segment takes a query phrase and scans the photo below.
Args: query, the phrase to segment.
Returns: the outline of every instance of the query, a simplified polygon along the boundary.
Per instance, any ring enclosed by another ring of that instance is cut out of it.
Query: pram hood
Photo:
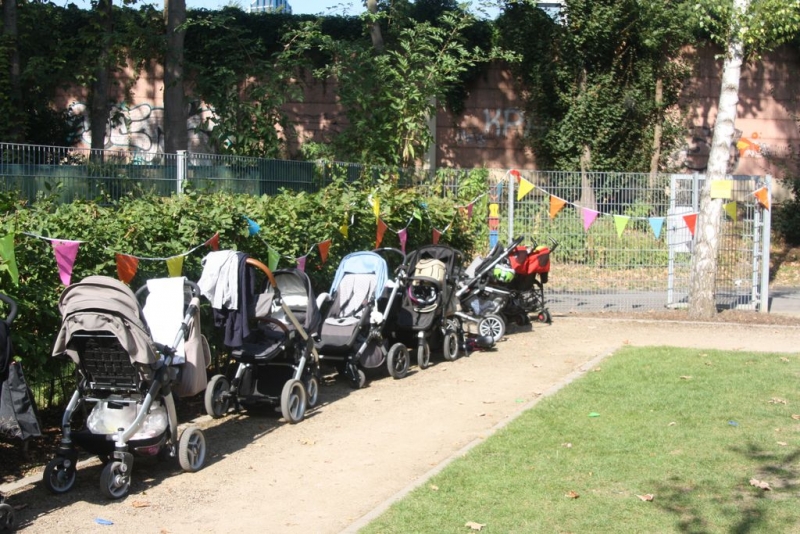
[[[375,252],[365,251],[350,253],[342,259],[336,272],[331,286],[330,293],[333,294],[337,291],[343,278],[348,274],[372,274],[376,275],[375,296],[381,296],[388,279],[388,267],[385,259]]]
[[[66,288],[60,297],[59,308],[62,318],[62,323],[51,354],[56,357],[66,353],[75,363],[80,363],[78,352],[70,347],[73,336],[80,332],[94,332],[103,331],[113,333],[131,358],[132,363],[154,365],[160,357],[154,345],[136,297],[128,286],[116,279],[105,276],[91,276]]]
[[[317,305],[315,295],[309,278],[304,272],[297,269],[280,269],[272,272],[280,293],[281,300],[290,308],[306,332],[313,332],[317,330],[321,321],[321,314]]]

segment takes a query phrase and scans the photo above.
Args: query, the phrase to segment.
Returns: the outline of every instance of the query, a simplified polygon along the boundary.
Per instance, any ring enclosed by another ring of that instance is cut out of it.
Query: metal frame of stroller
[[[415,338],[417,366],[424,370],[430,364],[431,350],[442,350],[443,357],[448,361],[456,360],[465,344],[464,333],[460,317],[456,313],[459,304],[456,295],[456,286],[464,256],[461,251],[445,245],[426,245],[407,254],[403,269],[405,273],[404,283],[405,289],[400,304],[392,313],[394,328],[391,333],[392,344],[387,359],[409,362],[408,346],[412,344],[411,337]],[[435,309],[428,312],[417,311],[410,299],[408,291],[416,281],[437,287],[441,298]],[[420,277],[413,274],[418,262],[425,258],[437,259],[445,264],[445,279],[443,287],[437,281],[426,277]],[[419,326],[417,321],[422,313],[427,314],[435,314],[428,325]],[[447,313],[452,308],[452,313]]]
[[[405,377],[408,370],[408,361],[400,361],[397,352],[393,353],[391,360],[385,344],[385,326],[404,283],[402,267],[405,263],[405,254],[397,249],[387,247],[374,250],[351,253],[343,258],[336,272],[329,294],[321,294],[319,300],[333,301],[317,335],[316,347],[323,363],[327,360],[331,361],[339,373],[345,376],[350,386],[356,389],[366,386],[366,368],[377,368],[385,364],[390,375],[397,379]],[[339,317],[338,304],[342,294],[339,286],[348,274],[361,275],[376,274],[376,289],[358,309]],[[330,320],[337,321],[348,321],[352,333],[346,343],[339,345],[324,337],[326,322]],[[394,280],[388,279],[388,263],[381,254],[385,252],[397,253],[401,258],[400,267]],[[362,258],[368,266],[356,265]],[[360,272],[347,271],[348,267]],[[380,359],[375,358],[374,354],[380,354]],[[389,295],[384,294],[389,287]],[[380,274],[381,266],[384,276]],[[378,268],[371,267],[370,263]]]
[[[192,294],[173,344],[169,346],[153,342],[136,296],[126,285],[116,279],[104,276],[91,276],[65,289],[58,305],[62,315],[62,327],[53,350],[53,356],[70,358],[76,363],[79,382],[64,413],[62,421],[62,439],[56,455],[45,467],[43,481],[48,490],[59,495],[71,490],[76,480],[78,451],[76,445],[100,457],[106,464],[100,476],[100,489],[106,497],[114,499],[122,498],[129,493],[134,455],[168,457],[177,456],[183,471],[192,472],[199,470],[205,461],[206,447],[202,431],[194,425],[187,427],[178,438],[178,425],[172,387],[179,374],[179,365],[172,365],[179,343],[187,338],[199,306],[199,290],[194,282],[184,279]],[[87,402],[97,407],[103,402],[113,407],[134,406],[136,411],[135,419],[125,428],[121,427],[111,434],[94,434],[87,428],[73,429],[72,418],[78,412],[86,413]],[[167,428],[153,437],[133,439],[143,428],[156,400],[164,405],[167,416]]]
[[[226,372],[212,376],[206,390],[204,402],[207,413],[214,418],[220,418],[228,412],[232,403],[237,413],[244,405],[259,403],[278,405],[284,418],[292,424],[302,421],[307,411],[318,404],[320,385],[319,356],[314,349],[313,340],[306,329],[313,331],[319,319],[319,314],[309,280],[305,274],[295,269],[277,270],[273,273],[263,262],[248,257],[245,261],[252,268],[263,273],[266,278],[259,294],[266,297],[263,316],[254,313],[246,320],[256,320],[261,326],[254,337],[246,340],[242,346],[233,348],[230,357],[237,367],[231,379]],[[302,325],[296,314],[299,310],[293,310],[282,294],[280,279],[301,280],[308,300],[306,313],[317,317],[306,317],[306,326]],[[274,386],[279,385],[280,392],[276,394]],[[285,321],[275,316],[282,314]]]

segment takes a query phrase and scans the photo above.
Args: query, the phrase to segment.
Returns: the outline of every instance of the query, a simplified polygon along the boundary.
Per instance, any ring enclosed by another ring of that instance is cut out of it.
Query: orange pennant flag
[[[694,213],[692,214],[684,215],[683,218],[693,238],[695,235],[695,230],[698,213]]]
[[[219,237],[220,237],[218,232],[216,232],[205,244],[209,246],[213,251],[218,251],[219,249]]]
[[[549,215],[551,219],[554,219],[558,213],[564,206],[566,203],[566,201],[551,194],[550,199],[550,204]]]
[[[388,227],[379,217],[377,227],[376,243],[375,248],[379,248],[384,236],[385,232]]]
[[[434,228],[433,231],[433,238],[432,240],[433,244],[438,244],[441,234],[441,232]]]
[[[770,208],[769,192],[766,186],[764,186],[757,190],[753,193],[756,198],[761,205],[763,207],[767,210],[771,209]]]
[[[118,278],[125,283],[129,284],[137,272],[139,260],[135,257],[118,253],[115,254],[116,258],[117,270]]]
[[[328,252],[331,245],[331,240],[329,239],[324,241],[317,244],[323,265],[327,260],[328,256]]]

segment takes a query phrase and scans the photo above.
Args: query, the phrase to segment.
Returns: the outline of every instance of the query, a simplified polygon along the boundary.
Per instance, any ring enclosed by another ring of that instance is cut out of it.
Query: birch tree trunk
[[[112,0],[100,0],[96,8],[101,28],[103,45],[97,61],[95,72],[95,79],[91,87],[90,115],[91,149],[105,149],[105,139],[110,110],[109,103],[109,86],[110,82],[109,67],[110,50],[113,33],[113,7]],[[102,153],[92,151],[92,159],[103,161]]]
[[[714,129],[705,182],[701,191],[699,216],[696,222],[695,243],[692,257],[689,302],[689,317],[695,319],[707,319],[716,315],[716,278],[722,208],[722,199],[710,199],[712,181],[726,179],[731,146],[733,142],[744,47],[737,22],[748,9],[750,0],[734,0],[732,27],[723,65],[718,111]]]
[[[174,153],[179,150],[188,150],[188,140],[183,70],[185,30],[178,30],[186,20],[186,0],[165,0],[165,11],[167,35],[167,45],[164,78],[164,152],[168,154]]]

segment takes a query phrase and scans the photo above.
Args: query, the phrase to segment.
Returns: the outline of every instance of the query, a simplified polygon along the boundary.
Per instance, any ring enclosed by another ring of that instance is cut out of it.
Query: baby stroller
[[[317,338],[316,347],[323,363],[330,360],[340,373],[346,377],[351,387],[357,389],[366,385],[366,373],[361,369],[374,369],[386,364],[391,376],[398,379],[406,376],[409,365],[406,351],[388,352],[383,331],[402,285],[400,275],[394,280],[388,280],[388,265],[380,253],[389,252],[400,254],[403,264],[406,256],[398,249],[384,248],[371,252],[355,252],[344,257],[338,267],[329,294],[321,294],[319,300],[331,301]]]
[[[11,326],[17,314],[17,306],[15,300],[1,293],[0,299],[8,308],[5,319],[0,320],[0,384],[2,388],[0,395],[0,436],[7,439],[19,439],[23,441],[33,437],[41,436],[40,426],[32,395],[24,379],[21,364],[12,360],[14,352],[10,331]],[[13,507],[5,502],[4,496],[0,493],[0,530],[13,530],[15,526],[15,511]]]
[[[226,415],[232,403],[236,411],[255,404],[279,405],[283,417],[290,423],[298,423],[304,418],[307,410],[318,404],[320,383],[319,359],[308,332],[317,330],[320,318],[310,281],[305,273],[296,269],[277,270],[273,273],[266,265],[240,252],[220,251],[210,253],[204,260],[204,269],[200,284],[205,296],[213,303],[217,297],[215,292],[226,286],[217,277],[216,265],[235,262],[237,306],[234,310],[229,303],[226,307],[214,309],[216,325],[225,327],[225,345],[232,349],[228,363],[235,363],[235,371],[229,373],[227,365],[224,372],[211,377],[204,399],[207,413],[215,419]],[[215,290],[207,291],[213,281]]]
[[[514,275],[507,287],[513,292],[503,309],[504,314],[514,316],[526,316],[533,314],[538,322],[552,324],[552,317],[546,306],[544,291],[544,286],[548,281],[551,263],[550,256],[558,246],[558,242],[550,237],[552,246],[536,245],[531,247],[517,246],[508,255],[510,266],[514,270]]]
[[[206,386],[205,368],[209,362],[208,346],[200,332],[198,287],[185,278],[152,280],[139,291],[140,296],[148,293],[144,311],[133,292],[119,280],[104,276],[90,276],[64,290],[59,301],[62,323],[52,353],[56,357],[68,357],[76,366],[78,383],[62,419],[62,439],[56,455],[46,466],[42,480],[49,491],[58,494],[70,491],[76,480],[77,446],[90,453],[98,455],[105,465],[100,477],[100,489],[107,498],[116,499],[126,496],[130,488],[134,455],[166,458],[177,456],[183,471],[195,472],[203,466],[206,454],[206,443],[202,431],[196,426],[189,426],[179,435],[174,395],[188,396],[196,394]],[[171,341],[152,335],[147,323],[173,325]]]
[[[429,365],[431,350],[441,350],[444,358],[449,361],[456,361],[465,342],[461,321],[457,314],[458,302],[456,295],[456,285],[463,256],[460,251],[444,245],[427,245],[408,254],[404,270],[406,274],[401,302],[393,315],[395,329],[391,336],[394,341],[386,358],[402,360],[409,347],[415,347],[418,367],[423,370]]]

